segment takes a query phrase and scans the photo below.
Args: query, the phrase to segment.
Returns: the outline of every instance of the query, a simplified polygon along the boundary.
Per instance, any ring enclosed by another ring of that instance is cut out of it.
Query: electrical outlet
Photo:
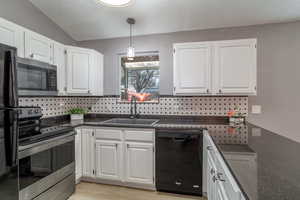
[[[261,114],[261,105],[252,105],[252,114]]]

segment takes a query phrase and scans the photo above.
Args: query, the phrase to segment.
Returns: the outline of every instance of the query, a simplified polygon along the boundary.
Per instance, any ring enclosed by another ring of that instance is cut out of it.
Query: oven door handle
[[[57,137],[47,140],[32,144],[24,146],[20,146],[18,155],[19,159],[26,158],[24,157],[30,156],[35,154],[52,148],[72,141],[75,141],[75,132],[73,131],[69,133],[62,136]]]

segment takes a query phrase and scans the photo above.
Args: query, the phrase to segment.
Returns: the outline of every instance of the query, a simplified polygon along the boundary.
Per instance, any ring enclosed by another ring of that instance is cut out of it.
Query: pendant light
[[[135,23],[135,19],[131,18],[129,18],[128,17],[127,22],[130,26],[130,44],[127,50],[127,59],[129,60],[133,60],[135,56],[135,50],[133,46],[133,37],[132,28]]]

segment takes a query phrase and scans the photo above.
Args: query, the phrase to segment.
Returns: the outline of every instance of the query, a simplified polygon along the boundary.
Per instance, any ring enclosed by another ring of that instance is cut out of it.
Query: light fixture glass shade
[[[106,5],[114,7],[121,7],[129,5],[129,3],[133,0],[96,0]]]
[[[135,51],[134,47],[130,46],[129,48],[128,46],[127,53],[127,58],[132,60],[135,56]]]

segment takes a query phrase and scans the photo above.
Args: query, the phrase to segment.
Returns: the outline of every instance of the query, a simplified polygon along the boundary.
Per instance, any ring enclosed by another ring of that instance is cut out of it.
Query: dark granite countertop
[[[297,154],[300,153],[300,144],[281,136],[261,128],[248,123],[235,127],[229,125],[228,119],[224,118],[178,117],[173,116],[171,117],[160,117],[160,122],[153,126],[143,126],[125,125],[122,127],[137,128],[199,128],[207,129],[216,144],[229,168],[243,191],[246,199],[253,200],[295,200],[300,199],[300,156]],[[83,121],[79,121],[71,124],[68,118],[60,118],[49,120],[43,120],[45,126],[61,124],[74,127],[81,126],[107,126],[111,127],[113,125],[103,125],[102,122],[118,116],[110,115],[90,115]],[[148,118],[155,118],[155,115]]]

